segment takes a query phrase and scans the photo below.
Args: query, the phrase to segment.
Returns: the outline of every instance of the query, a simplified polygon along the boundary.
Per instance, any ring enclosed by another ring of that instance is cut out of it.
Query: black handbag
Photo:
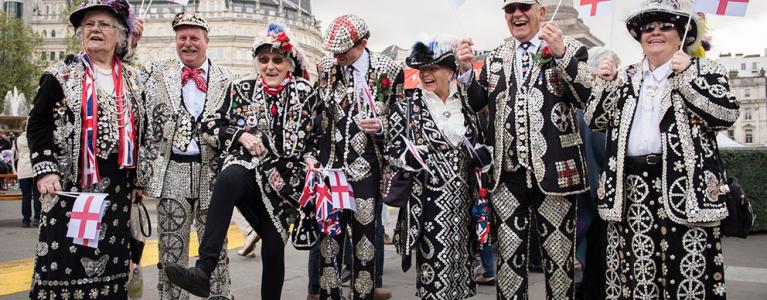
[[[384,171],[383,174],[382,194],[383,202],[389,206],[401,208],[406,207],[411,195],[413,182],[415,178],[415,174],[399,169],[395,169],[391,166],[387,166]],[[405,117],[406,129],[406,138],[410,140],[410,130],[411,104],[410,97],[407,100],[407,113]]]
[[[315,246],[319,239],[319,233],[313,205],[306,206],[308,207],[298,209],[299,216],[296,218],[291,236],[291,242],[294,247],[299,250],[309,250]]]
[[[747,238],[748,234],[754,223],[755,217],[751,203],[745,194],[737,179],[733,177],[727,177],[727,190],[725,194],[720,197],[724,197],[728,212],[727,218],[722,221],[720,226],[722,234],[729,237]]]

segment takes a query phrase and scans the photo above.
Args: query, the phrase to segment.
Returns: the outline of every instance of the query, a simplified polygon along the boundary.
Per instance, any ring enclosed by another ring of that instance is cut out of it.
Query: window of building
[[[41,61],[46,61],[47,59],[47,52],[43,52],[45,51],[41,52]]]
[[[741,70],[746,70],[746,63],[742,63],[741,66]]]
[[[752,120],[752,110],[750,108],[746,108],[745,110],[744,108],[744,119],[747,120]]]
[[[51,30],[51,37],[54,38],[56,37],[56,32],[55,30]]]
[[[758,70],[758,64],[757,62],[753,62],[752,66],[752,70]]]
[[[735,133],[734,129],[730,128],[732,129],[728,129],[727,132],[728,137],[732,138],[733,139],[734,139],[734,135]]]
[[[50,60],[56,60],[55,53],[54,51],[50,51],[49,58],[50,56]]]
[[[744,96],[747,98],[751,97],[751,93],[750,89],[745,89],[744,92]]]
[[[59,58],[62,59],[63,59],[65,54],[64,55],[64,51],[60,51],[59,54]]]
[[[749,144],[753,143],[753,129],[745,129],[745,143]]]

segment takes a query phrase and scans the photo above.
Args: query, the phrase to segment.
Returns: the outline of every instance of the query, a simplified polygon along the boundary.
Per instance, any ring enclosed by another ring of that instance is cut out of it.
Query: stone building
[[[316,63],[324,54],[321,47],[322,37],[319,21],[312,15],[311,0],[190,0],[187,7],[163,0],[155,0],[143,18],[145,22],[145,31],[137,52],[138,63],[157,58],[176,58],[174,39],[174,32],[171,27],[171,23],[176,14],[184,11],[193,12],[207,19],[211,28],[208,55],[213,62],[224,65],[241,74],[255,73],[255,62],[251,53],[254,36],[265,29],[269,21],[276,21],[287,26],[304,49],[309,64],[308,68],[312,79],[316,79]],[[70,0],[30,0],[35,3],[37,9],[30,19],[30,23],[35,31],[39,32],[43,38],[43,45],[36,55],[41,61],[59,61],[66,55],[66,37],[72,36],[73,31],[62,14]],[[138,15],[142,0],[129,0]],[[145,5],[151,1],[145,0]]]

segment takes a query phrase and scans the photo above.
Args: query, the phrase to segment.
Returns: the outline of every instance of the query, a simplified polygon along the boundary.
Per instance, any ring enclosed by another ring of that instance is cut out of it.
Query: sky
[[[475,48],[481,50],[490,50],[501,44],[504,38],[510,36],[501,8],[502,0],[468,0],[457,10],[451,8],[447,0],[313,0],[312,5],[313,14],[321,21],[323,35],[329,23],[336,17],[348,13],[357,15],[366,20],[371,32],[368,47],[374,51],[380,51],[393,43],[408,50],[419,33],[439,33],[450,34],[460,37],[471,37],[475,43]],[[767,0],[751,0],[746,17],[708,16],[710,31],[713,38],[713,47],[708,56],[715,59],[721,53],[765,54],[767,47]],[[624,63],[632,63],[641,59],[641,50],[638,43],[630,36],[625,26],[625,19],[639,7],[637,0],[619,0],[614,15],[599,16],[586,18],[583,22],[591,28],[592,33],[618,53]],[[565,1],[580,2],[576,0],[563,0]]]

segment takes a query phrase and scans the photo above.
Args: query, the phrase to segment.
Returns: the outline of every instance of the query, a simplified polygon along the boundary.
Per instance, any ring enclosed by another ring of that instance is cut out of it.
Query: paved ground
[[[34,246],[37,239],[37,229],[20,228],[20,201],[0,201],[0,279],[0,299],[26,299],[32,273]],[[767,234],[751,236],[748,240],[734,239],[726,239],[724,243],[724,253],[729,266],[726,271],[729,299],[742,300],[767,299]],[[259,299],[261,273],[261,258],[260,254],[255,258],[244,258],[236,255],[236,248],[243,244],[243,238],[236,228],[232,226],[229,236],[233,248],[230,252],[233,283],[233,290],[238,299]],[[391,245],[386,247],[385,254],[384,288],[393,292],[395,299],[414,299],[415,283],[415,271],[403,273],[399,267],[400,259]],[[306,266],[307,262],[307,252],[298,251],[289,246],[286,250],[286,276],[283,291],[283,299],[298,300],[305,299],[307,284]],[[157,283],[156,252],[156,241],[149,240],[144,257],[145,289],[145,299],[158,299],[155,287]],[[545,299],[543,274],[533,274],[530,281],[531,287],[531,299]],[[494,287],[479,287],[478,295],[472,299],[494,299]],[[155,203],[148,203],[148,207],[154,216]],[[196,247],[189,252],[196,253]]]

